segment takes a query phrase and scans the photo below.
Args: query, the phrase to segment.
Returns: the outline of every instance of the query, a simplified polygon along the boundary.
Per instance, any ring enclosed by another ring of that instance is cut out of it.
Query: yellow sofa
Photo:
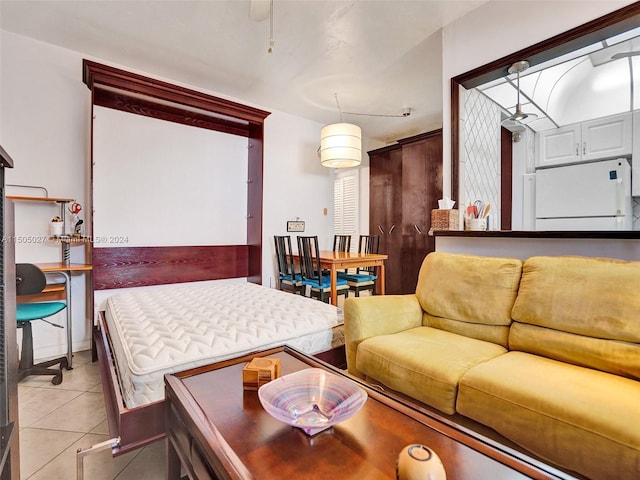
[[[484,257],[436,252],[428,255],[422,264],[415,294],[349,298],[344,302],[346,353],[349,373],[395,390],[448,414],[457,413],[485,425],[547,461],[594,479],[640,479],[640,263],[598,258],[572,257],[533,257],[523,262],[517,259]]]

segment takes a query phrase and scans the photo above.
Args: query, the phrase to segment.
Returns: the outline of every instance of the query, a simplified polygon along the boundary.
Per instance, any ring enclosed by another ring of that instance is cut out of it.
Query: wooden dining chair
[[[302,278],[300,274],[295,271],[295,264],[293,260],[291,241],[290,235],[282,236],[274,235],[274,239],[278,271],[277,284],[277,288],[281,290],[293,293],[302,293]]]
[[[333,248],[333,252],[349,252],[351,245],[351,235],[334,235]]]
[[[355,273],[340,273],[339,277],[347,281],[349,287],[349,291],[355,292],[355,296],[359,297],[361,291],[371,290],[372,294],[375,294],[375,289],[377,277],[376,267],[358,267]],[[376,254],[379,253],[380,235],[360,235],[358,249],[358,253]]]
[[[330,276],[323,273],[320,264],[320,257],[317,236],[298,236],[297,239],[300,264],[300,271],[302,278],[303,294],[320,300],[324,302],[329,303],[331,293]],[[338,295],[346,294],[349,288],[346,281],[337,277],[336,284],[336,291]]]
[[[333,247],[332,252],[350,252],[351,246],[351,235],[339,235],[335,234],[333,242]],[[324,270],[324,275],[330,275],[330,270]],[[338,273],[347,273],[346,269]]]

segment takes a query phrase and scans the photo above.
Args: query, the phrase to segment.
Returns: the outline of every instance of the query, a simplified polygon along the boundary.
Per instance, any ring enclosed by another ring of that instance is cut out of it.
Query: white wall
[[[15,160],[15,168],[7,170],[6,183],[39,185],[48,188],[49,196],[74,198],[86,207],[86,186],[88,141],[90,126],[90,93],[81,80],[81,62],[78,54],[2,32],[0,39],[0,68],[1,74],[0,107],[0,142]],[[61,211],[57,205],[15,202],[16,262],[41,262],[60,261],[60,246],[46,241],[48,222]],[[85,318],[85,283],[83,275],[74,275],[72,279],[73,305],[72,313],[74,342],[85,349],[89,344],[89,326]],[[57,355],[66,351],[65,331],[51,327],[40,321],[33,325],[36,357]],[[72,261],[84,263],[84,247],[72,247]],[[7,187],[8,194],[41,195],[41,192]],[[58,323],[65,324],[65,317],[62,312],[52,319]]]
[[[443,40],[443,85],[443,193],[450,196],[451,173],[450,162],[451,155],[450,94],[450,79],[464,73],[583,24],[634,2],[633,1],[607,0],[510,1],[502,0],[492,0],[447,26],[442,30]],[[451,197],[457,200],[457,192]]]
[[[3,31],[0,35],[0,142],[15,160],[16,168],[7,173],[7,183],[41,185],[48,188],[50,196],[72,197],[86,207],[89,194],[88,166],[90,137],[90,91],[82,81],[82,59],[101,60]],[[329,247],[328,239],[333,236],[333,171],[320,167],[317,153],[321,124],[273,110],[267,106],[251,105],[274,113],[265,120],[264,163],[263,280],[268,286],[274,274],[273,255],[273,234],[286,232],[286,221],[298,217],[306,222],[306,233],[319,235],[325,247]],[[30,236],[41,240],[46,235],[48,222],[60,210],[55,207],[21,203],[16,206],[16,232],[21,239]],[[73,342],[75,352],[89,347],[90,324],[85,315],[85,285],[83,276],[74,276],[72,283],[73,299]],[[52,356],[66,351],[64,332],[45,325],[35,325],[34,332],[36,356]],[[60,247],[46,243],[28,244],[16,244],[16,259],[20,262],[59,261]],[[84,262],[84,248],[72,248],[72,262]],[[363,150],[380,146],[366,141]],[[147,72],[137,72],[134,67],[121,66],[135,72],[153,76]]]

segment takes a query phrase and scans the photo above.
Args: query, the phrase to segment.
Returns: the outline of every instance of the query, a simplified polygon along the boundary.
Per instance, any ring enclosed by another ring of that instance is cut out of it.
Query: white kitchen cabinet
[[[537,167],[543,167],[561,165],[580,161],[581,128],[578,124],[551,130],[544,131],[539,133],[539,154]]]
[[[539,133],[539,151],[537,167],[554,166],[601,159],[629,156],[632,152],[632,118],[630,113],[610,116]]]

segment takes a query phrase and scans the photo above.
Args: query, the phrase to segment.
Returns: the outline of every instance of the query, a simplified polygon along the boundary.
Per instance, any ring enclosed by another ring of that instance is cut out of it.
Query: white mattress
[[[250,283],[235,282],[199,285],[181,285],[171,289],[149,290],[116,294],[108,298],[105,314],[125,405],[129,408],[164,399],[163,375],[171,373],[235,357],[257,350],[286,344],[309,354],[327,350],[332,347],[333,328],[342,323],[342,312],[334,306],[308,298]]]

